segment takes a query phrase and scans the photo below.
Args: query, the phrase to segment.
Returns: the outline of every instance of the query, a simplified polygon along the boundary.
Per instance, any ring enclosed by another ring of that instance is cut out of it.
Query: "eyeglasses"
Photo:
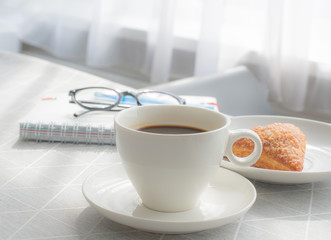
[[[78,117],[88,112],[93,111],[118,111],[128,107],[144,105],[165,104],[170,104],[181,105],[186,103],[184,99],[166,92],[156,91],[144,91],[136,93],[129,91],[120,92],[114,89],[102,87],[88,87],[68,91],[71,98],[70,103],[76,103],[87,110],[74,113],[74,117]]]

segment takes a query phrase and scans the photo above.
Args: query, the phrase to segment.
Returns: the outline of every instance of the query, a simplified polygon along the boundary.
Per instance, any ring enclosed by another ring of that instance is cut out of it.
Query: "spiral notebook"
[[[86,114],[76,118],[72,114],[83,109],[76,104],[69,103],[69,98],[67,94],[57,94],[44,97],[29,114],[19,121],[19,129],[20,138],[24,140],[34,140],[38,142],[43,141],[68,143],[103,144],[115,144],[114,117],[117,112],[115,111],[98,111]],[[180,96],[185,98],[187,105],[198,106],[218,111],[218,107],[216,99],[213,97],[189,96]]]

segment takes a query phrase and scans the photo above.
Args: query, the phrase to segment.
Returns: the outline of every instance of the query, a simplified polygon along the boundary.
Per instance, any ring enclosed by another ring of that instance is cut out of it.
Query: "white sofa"
[[[180,95],[212,96],[217,98],[220,109],[220,111],[226,114],[235,116],[240,115],[269,115],[274,113],[268,102],[268,91],[266,86],[262,85],[246,67],[240,66],[241,67],[236,67],[223,73],[201,77],[194,77],[175,81],[164,84],[154,86],[147,89],[151,89],[165,91]]]
[[[21,48],[21,42],[18,34],[14,27],[11,26],[0,20],[0,50],[2,50],[14,52],[20,52]]]

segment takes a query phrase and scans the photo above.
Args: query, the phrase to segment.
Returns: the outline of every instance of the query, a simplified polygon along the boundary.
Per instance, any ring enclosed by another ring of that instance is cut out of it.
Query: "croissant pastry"
[[[304,158],[306,147],[306,137],[300,129],[293,124],[285,123],[276,123],[265,126],[257,126],[251,129],[258,134],[262,142],[263,146],[262,154],[258,160],[253,166],[260,168],[289,171],[302,171],[304,164]],[[254,150],[254,144],[252,140],[245,138],[243,138],[236,141],[233,145],[232,149],[234,154],[239,157],[244,157],[249,155]]]

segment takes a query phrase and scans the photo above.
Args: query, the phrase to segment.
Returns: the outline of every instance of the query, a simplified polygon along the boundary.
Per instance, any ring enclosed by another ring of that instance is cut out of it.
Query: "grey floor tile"
[[[2,240],[4,240],[8,238],[12,235],[18,230],[31,218],[35,215],[35,211],[29,211],[27,212],[20,212],[4,213],[0,213],[0,233],[1,231],[0,238]]]
[[[329,214],[328,219],[323,219],[323,217],[317,216],[319,217],[312,216],[310,220],[307,235],[307,240],[322,240],[331,239],[331,225],[330,216]]]
[[[79,233],[86,234],[90,232],[95,226],[96,224],[100,222],[103,217],[93,208],[89,207],[85,208],[63,209],[47,210],[43,210],[43,213],[50,216],[59,221],[76,229]]]
[[[308,214],[309,208],[311,202],[311,198],[312,190],[297,190],[293,191],[279,192],[267,194],[258,194],[258,198],[261,199],[268,201],[273,204],[281,207],[284,206],[300,212],[304,214]]]
[[[321,189],[327,188],[331,189],[331,181],[320,181],[322,182],[318,182],[314,183],[314,189],[319,189],[323,188]]]
[[[266,197],[268,198],[258,196],[256,201],[253,206],[244,217],[244,220],[253,220],[264,219],[273,218],[286,217],[293,216],[302,215],[302,212],[281,204],[275,203],[272,198],[272,193],[271,196]]]
[[[162,236],[161,239],[164,240],[190,240],[192,239],[185,235],[178,235],[170,234],[168,235]]]
[[[105,168],[103,167],[105,166],[99,166],[91,165],[84,169],[80,175],[76,178],[73,180],[72,184],[79,184],[81,185],[88,177],[97,172]]]
[[[240,230],[241,235],[245,230],[245,226],[253,227],[255,230],[251,229],[249,232],[254,233],[253,236],[259,232],[264,235],[270,237],[266,238],[262,238],[260,237],[255,239],[269,239],[282,239],[301,240],[305,238],[306,233],[308,216],[301,216],[299,217],[293,217],[274,219],[268,219],[256,221],[248,221],[244,222]],[[251,239],[250,237],[246,239]]]
[[[82,193],[80,185],[73,185],[67,187],[62,191],[51,201],[45,206],[45,209],[56,209],[75,208],[84,208],[89,206],[88,202],[85,199]]]
[[[12,151],[14,150],[8,151],[4,151],[0,152],[0,158],[6,160],[10,161],[19,167],[25,167],[31,164],[36,161],[45,154],[47,153],[47,150],[41,150],[29,149],[31,150],[27,150],[21,151],[22,150]],[[4,167],[3,164],[2,167]]]
[[[274,233],[271,233],[262,229],[263,230],[244,224],[243,224],[240,229],[240,231],[236,239],[237,240],[288,240],[287,238],[283,238]]]
[[[217,240],[221,239],[226,240],[234,239],[236,232],[238,228],[238,222],[233,223],[229,224],[220,227],[208,230],[195,233],[187,234],[184,235],[186,236],[193,240],[205,239],[212,240]]]
[[[35,187],[39,187],[56,186],[61,185],[60,183],[50,179],[50,178],[41,175],[29,169],[25,169],[25,170],[16,175],[16,176],[4,185],[1,187],[6,188],[16,188]]]
[[[20,230],[11,238],[14,239],[35,239],[33,238],[45,239],[51,237],[58,237],[75,235],[79,234],[76,229],[61,222],[56,220],[53,218],[43,213],[39,213],[33,218]]]
[[[31,168],[31,170],[43,176],[45,176],[59,183],[64,184],[68,184],[80,175],[86,167],[86,165],[74,165],[69,168],[66,166],[46,167],[39,167]]]
[[[161,239],[162,234],[156,234],[144,232],[140,232],[132,231],[134,232],[129,232],[113,233],[93,234],[89,235],[89,237],[85,240],[96,240],[94,239],[103,240],[119,240],[117,239],[126,240],[157,240]]]
[[[7,212],[15,212],[26,211],[30,211],[35,210],[34,208],[28,205],[20,200],[16,199],[1,192],[0,193],[0,213]]]
[[[106,218],[103,218],[95,227],[92,232],[93,233],[100,233],[119,232],[128,232],[135,231],[135,229],[130,227],[110,220]]]
[[[312,184],[311,183],[303,184],[293,184],[289,185],[283,184],[273,184],[256,181],[255,180],[254,185],[258,194],[263,193],[273,193],[287,191],[288,191],[307,190],[312,188]]]
[[[63,186],[50,186],[46,187],[42,187],[38,188],[34,187],[30,188],[22,188],[6,189],[2,189],[1,191],[6,194],[16,199],[18,199],[28,205],[33,207],[34,208],[39,209],[41,208],[60,192],[63,188]]]
[[[38,161],[31,166],[34,167],[46,167],[65,166],[83,165],[87,165],[86,161],[84,161],[78,158],[72,157],[73,156],[68,153],[65,153],[54,150],[52,150],[50,151]]]
[[[313,200],[311,213],[314,214],[326,213],[331,212],[331,189],[318,189],[313,191]]]
[[[23,168],[0,168],[0,187],[4,186],[6,184],[14,178],[21,172],[23,171]]]

